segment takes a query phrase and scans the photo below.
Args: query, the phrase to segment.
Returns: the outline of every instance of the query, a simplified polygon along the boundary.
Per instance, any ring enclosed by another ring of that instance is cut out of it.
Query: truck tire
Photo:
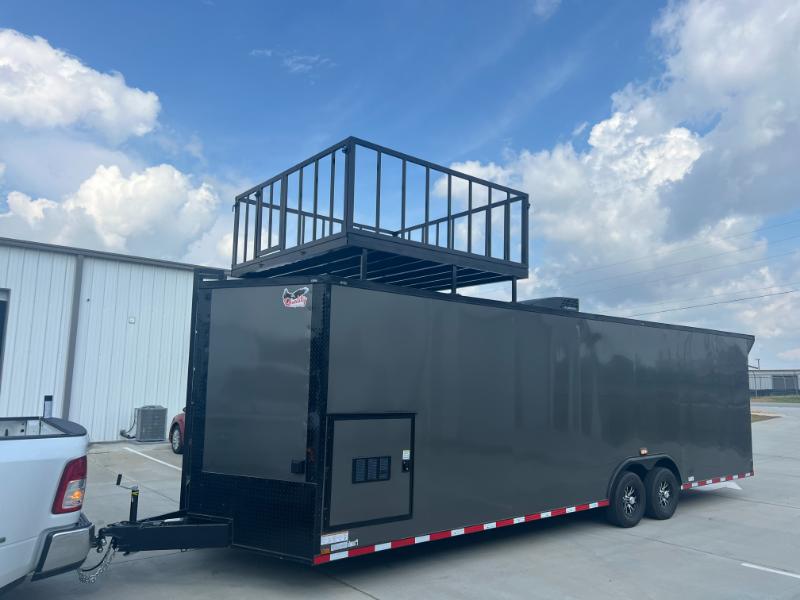
[[[625,472],[620,477],[615,486],[611,496],[607,512],[608,519],[613,524],[623,528],[628,528],[637,525],[644,515],[645,511],[646,497],[645,485],[635,473]]]
[[[646,515],[651,518],[662,520],[669,519],[674,513],[677,507],[680,489],[675,475],[668,468],[658,467],[650,471],[645,479],[646,501]]]

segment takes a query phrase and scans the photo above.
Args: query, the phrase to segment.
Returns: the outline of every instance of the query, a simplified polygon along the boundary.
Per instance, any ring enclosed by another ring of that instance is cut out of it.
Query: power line
[[[604,265],[573,271],[566,275],[576,275],[582,273],[605,269],[620,265],[638,261],[654,257],[661,257],[682,252],[695,247],[702,246],[719,241],[723,241],[740,237],[800,222],[800,218],[783,222],[741,233],[719,238],[714,238],[696,243],[663,253],[658,252],[631,258]]]
[[[578,286],[636,275],[668,268],[674,266],[681,265],[741,252],[761,247],[761,243],[746,247],[723,252],[702,257],[698,257],[655,267],[627,273],[612,275],[605,277],[576,283],[570,285]],[[769,246],[776,244],[800,238],[800,234],[769,242]]]
[[[642,309],[648,307],[686,302],[690,302],[710,298],[714,298],[758,291],[769,290],[776,288],[800,286],[800,282],[792,282],[794,283],[778,284],[756,288],[742,289],[730,292],[723,292],[701,296],[685,298],[675,298],[668,300],[663,300],[655,302],[646,303],[626,308],[628,311]]]
[[[691,272],[655,279],[631,283],[583,292],[586,295],[595,293],[599,293],[629,287],[643,285],[687,277],[698,274],[721,270],[738,266],[768,261],[773,259],[791,255],[798,253],[798,250],[792,250],[792,251],[752,260],[746,261],[741,261],[727,265],[720,266],[697,270]]]
[[[682,307],[650,312],[640,313],[629,315],[632,317],[644,316],[648,315],[659,314],[684,310],[695,308],[712,306],[738,302],[775,296],[791,294],[800,291],[800,289],[795,289],[786,291],[734,299],[710,303]]]

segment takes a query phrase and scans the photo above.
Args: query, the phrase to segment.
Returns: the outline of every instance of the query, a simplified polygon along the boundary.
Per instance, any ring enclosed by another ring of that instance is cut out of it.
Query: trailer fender
[[[630,457],[621,462],[613,472],[612,476],[609,480],[607,492],[607,497],[611,497],[615,485],[622,474],[626,472],[632,472],[636,474],[644,481],[647,473],[656,467],[664,467],[671,470],[680,484],[683,481],[676,463],[672,457],[666,454],[654,454],[654,455]]]

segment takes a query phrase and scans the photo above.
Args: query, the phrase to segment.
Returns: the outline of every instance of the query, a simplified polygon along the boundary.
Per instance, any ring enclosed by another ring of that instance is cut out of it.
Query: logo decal
[[[309,287],[302,287],[290,292],[286,287],[283,292],[282,302],[285,308],[303,308],[307,306],[309,302]]]

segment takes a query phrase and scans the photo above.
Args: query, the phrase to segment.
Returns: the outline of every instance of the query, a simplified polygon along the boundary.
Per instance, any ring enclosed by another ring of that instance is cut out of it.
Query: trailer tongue
[[[187,514],[184,510],[137,521],[126,521],[108,525],[98,532],[98,547],[103,547],[107,538],[115,550],[127,553],[131,552],[176,549],[217,548],[230,546],[231,542],[231,520],[215,517],[204,517]]]
[[[747,359],[753,336],[581,313],[573,301],[516,302],[516,281],[528,274],[528,196],[523,193],[351,137],[239,196],[235,205],[233,280],[196,280],[180,511],[144,520],[135,518],[103,528],[98,537],[120,551],[236,546],[314,564],[604,507],[615,525],[634,526],[644,515],[663,520],[673,515],[682,490],[710,481],[752,476]],[[462,297],[458,287],[500,282],[511,284],[511,303]],[[400,182],[397,190],[385,186],[391,174]]]

